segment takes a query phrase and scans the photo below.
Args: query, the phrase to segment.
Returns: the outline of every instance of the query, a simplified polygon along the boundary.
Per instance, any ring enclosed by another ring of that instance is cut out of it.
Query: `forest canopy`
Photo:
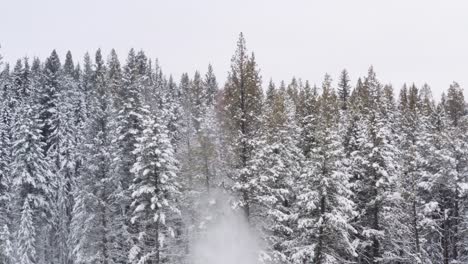
[[[233,210],[240,210],[251,228],[259,233],[265,245],[260,262],[297,264],[366,263],[468,263],[468,112],[462,88],[454,81],[436,102],[428,85],[405,84],[396,95],[393,86],[380,82],[373,67],[353,84],[346,69],[334,80],[326,73],[321,84],[315,85],[299,78],[278,82],[262,80],[254,53],[249,53],[243,34],[240,34],[226,81],[218,81],[210,64],[203,72],[185,73],[177,80],[164,73],[158,62],[147,57],[143,51],[130,50],[123,64],[114,49],[106,57],[98,49],[93,56],[86,54],[81,64],[75,63],[70,51],[62,61],[55,50],[43,62],[37,58],[20,58],[14,65],[0,64],[0,263],[12,264],[163,263],[191,263],[191,242],[217,219],[217,213],[207,216],[200,213],[214,204],[201,198],[216,191],[229,194]]]

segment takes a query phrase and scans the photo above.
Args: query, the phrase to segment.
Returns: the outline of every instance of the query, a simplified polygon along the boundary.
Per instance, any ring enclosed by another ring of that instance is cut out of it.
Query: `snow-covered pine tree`
[[[8,264],[14,264],[13,238],[9,228],[13,225],[11,212],[12,206],[10,165],[12,156],[11,155],[11,119],[9,105],[10,97],[9,93],[10,91],[9,87],[10,79],[8,68],[0,72],[0,95],[1,93],[0,105],[0,183],[0,262]],[[2,58],[0,53],[0,66],[3,66]]]
[[[399,179],[403,201],[403,219],[405,228],[401,231],[403,236],[400,244],[404,253],[400,255],[400,260],[413,263],[432,263],[429,257],[429,252],[431,252],[425,244],[427,234],[431,232],[431,220],[427,208],[431,206],[425,198],[428,194],[425,188],[428,174],[426,167],[428,162],[426,150],[428,150],[427,139],[427,125],[423,115],[423,105],[419,93],[419,89],[413,84],[409,89],[405,87],[400,92],[401,99],[399,103],[400,115],[400,127],[397,131],[401,134],[399,147],[401,151],[401,158],[400,156],[402,170]]]
[[[138,138],[136,148],[134,153],[137,157],[136,162],[132,168],[134,179],[130,188],[131,192],[132,202],[131,206],[132,214],[131,222],[135,224],[138,223],[138,232],[134,238],[134,244],[129,254],[129,261],[132,263],[162,263],[168,261],[170,257],[166,254],[167,240],[174,236],[174,232],[170,222],[165,221],[169,218],[168,214],[178,214],[176,200],[179,193],[179,188],[176,181],[177,171],[177,163],[174,157],[174,152],[165,121],[161,118],[165,116],[160,113],[153,115],[148,111],[143,113],[145,118],[143,124],[144,129],[142,133]]]
[[[207,192],[211,191],[209,187],[215,185],[218,180],[216,176],[217,165],[220,165],[217,156],[219,152],[219,146],[220,142],[219,137],[221,133],[218,123],[216,112],[216,100],[218,92],[218,84],[211,65],[209,65],[203,81],[204,92],[205,94],[203,115],[200,119],[200,127],[198,135],[198,143],[201,149],[200,153],[201,159],[202,169],[204,176],[204,184]]]
[[[398,154],[393,132],[393,119],[389,114],[389,110],[393,104],[390,100],[391,96],[385,96],[381,85],[376,78],[376,74],[371,66],[363,84],[356,88],[356,95],[360,96],[358,105],[364,117],[367,126],[366,137],[362,152],[365,158],[362,164],[363,174],[361,178],[354,183],[356,192],[355,200],[357,207],[361,209],[357,219],[357,228],[360,233],[360,242],[358,248],[360,262],[371,263],[378,261],[395,261],[399,255],[397,241],[401,227],[401,211],[399,206],[401,199],[396,180],[398,173]]]
[[[68,245],[70,233],[70,225],[72,209],[73,205],[72,188],[75,179],[77,156],[77,146],[80,140],[76,135],[79,135],[76,124],[75,111],[76,102],[79,98],[77,93],[78,89],[73,75],[74,71],[74,65],[71,52],[67,52],[66,58],[60,78],[55,113],[57,120],[51,124],[51,132],[49,140],[50,144],[48,151],[48,157],[54,177],[54,216],[53,220],[54,244],[54,258],[61,264],[67,264],[72,260],[69,252],[70,246]]]
[[[61,63],[57,53],[54,49],[50,56],[46,60],[43,70],[42,77],[42,83],[40,93],[40,119],[43,124],[42,133],[45,143],[44,151],[47,155],[50,145],[54,143],[51,137],[54,129],[57,125],[58,119],[58,113],[57,104],[59,99],[60,85],[60,79]]]
[[[354,246],[351,240],[351,234],[356,232],[350,223],[355,214],[354,204],[351,200],[350,182],[350,176],[345,165],[345,154],[342,144],[342,139],[338,134],[339,103],[331,84],[331,78],[326,74],[322,87],[322,93],[318,101],[319,121],[321,125],[315,132],[315,144],[306,159],[305,167],[298,189],[298,233],[292,258],[295,263],[302,263],[307,260],[316,263],[343,263],[350,260],[356,255]]]
[[[189,80],[186,75],[183,75],[180,88],[187,89],[187,94],[183,94],[184,102],[184,134],[183,136],[185,143],[181,148],[184,155],[183,159],[182,174],[187,180],[187,186],[191,186],[191,190],[199,193],[203,189],[209,190],[209,180],[210,170],[209,161],[213,146],[205,137],[207,132],[206,129],[214,129],[217,127],[207,128],[207,121],[213,124],[214,120],[207,120],[207,118],[214,119],[213,112],[207,113],[214,110],[214,94],[217,90],[215,78],[210,65],[205,79],[203,80],[199,72],[195,72],[193,79]],[[188,80],[188,89],[185,87]],[[206,126],[202,129],[202,123]]]
[[[13,237],[7,224],[4,224],[2,229],[0,231],[0,259],[1,263],[9,264],[13,264],[16,263],[15,260],[15,253],[13,245]]]
[[[468,202],[467,194],[468,190],[468,178],[467,174],[468,168],[468,146],[466,140],[466,123],[465,102],[462,88],[455,82],[449,86],[447,93],[447,99],[445,109],[449,121],[449,125],[446,131],[447,135],[445,148],[450,159],[447,169],[450,176],[446,181],[447,192],[444,198],[446,204],[445,208],[447,211],[445,217],[446,221],[444,225],[447,235],[446,240],[450,239],[448,242],[451,253],[444,253],[444,261],[447,262],[447,254],[451,262],[464,262],[466,256],[462,259],[459,259],[466,250],[461,242],[465,237],[462,230],[466,229],[466,222],[462,220],[462,215],[466,213]]]
[[[5,219],[7,214],[5,209],[9,203],[8,195],[9,179],[9,167],[11,155],[9,151],[10,151],[11,139],[11,134],[10,130],[11,126],[9,115],[9,104],[8,100],[9,96],[8,84],[7,84],[9,76],[4,72],[0,72],[0,92],[1,96],[0,103],[0,170],[0,216],[0,224],[3,225],[7,224],[7,219]],[[0,62],[1,65],[1,59]]]
[[[350,81],[348,73],[346,69],[344,69],[341,73],[339,79],[338,87],[337,92],[338,90],[338,96],[341,103],[341,109],[343,110],[347,110],[349,102],[349,98],[351,94],[351,90]]]
[[[232,163],[233,173],[231,178],[234,182],[234,189],[240,197],[239,205],[243,208],[246,217],[250,220],[252,203],[251,202],[254,198],[250,194],[252,178],[257,177],[248,168],[248,164],[252,156],[252,152],[260,125],[260,121],[262,100],[261,80],[254,56],[248,56],[244,37],[241,32],[237,45],[237,49],[231,61],[231,69],[223,93],[223,110],[225,125],[233,151],[234,151]]]
[[[13,85],[11,86],[12,90],[11,96],[15,106],[18,107],[21,103],[26,97],[30,96],[32,87],[31,82],[31,71],[27,57],[23,60],[19,59],[16,64],[11,75],[11,80]]]
[[[51,170],[52,176],[50,180],[53,187],[53,191],[51,195],[51,205],[55,206],[55,199],[57,195],[58,179],[59,181],[58,172],[59,160],[56,149],[59,143],[60,138],[56,130],[60,127],[60,110],[58,106],[60,102],[61,84],[61,78],[62,66],[57,53],[54,49],[48,58],[47,58],[43,68],[40,80],[40,86],[36,88],[39,101],[39,116],[42,127],[42,138],[44,141],[43,151]],[[56,260],[58,253],[56,247],[57,225],[54,224],[56,214],[56,210],[53,209],[52,217],[45,228],[40,231],[38,242],[43,244],[44,251],[41,260],[46,258]]]
[[[431,220],[430,224],[431,232],[426,235],[426,242],[424,245],[430,254],[430,258],[433,263],[449,263],[453,260],[451,239],[453,218],[453,200],[455,197],[453,192],[456,188],[454,180],[456,174],[454,170],[454,161],[448,147],[448,135],[449,121],[441,101],[433,110],[429,118],[429,136],[425,139],[429,144],[429,149],[425,152],[428,162],[425,169],[429,172],[421,185],[426,191],[423,198],[428,205],[426,211],[430,214]]]
[[[308,156],[312,149],[315,142],[314,134],[318,126],[318,106],[317,102],[318,96],[317,86],[311,87],[307,81],[304,89],[300,91],[301,97],[300,95],[296,110],[298,118],[298,123],[301,130],[300,145],[303,151],[304,156]]]
[[[220,138],[221,132],[218,122],[215,106],[216,95],[218,90],[217,82],[210,64],[203,80],[197,71],[192,81],[186,82],[186,76],[182,78],[181,88],[185,90],[188,82],[188,95],[182,94],[184,100],[184,123],[181,141],[177,153],[180,158],[180,171],[179,182],[181,186],[182,196],[179,204],[182,212],[181,223],[177,222],[176,233],[178,237],[176,244],[180,249],[179,255],[186,257],[190,256],[193,243],[205,230],[207,223],[214,219],[213,215],[207,215],[206,207],[214,205],[206,202],[212,199],[212,190],[217,188],[221,182],[217,174],[222,167],[219,157]],[[191,260],[182,258],[184,262]],[[191,111],[185,107],[189,107],[194,110]]]
[[[170,262],[175,263],[184,263],[188,261],[187,257],[189,252],[190,238],[194,233],[189,228],[193,228],[194,218],[193,209],[188,205],[194,202],[189,200],[194,196],[191,196],[194,186],[187,186],[187,174],[184,175],[181,169],[186,148],[186,134],[189,130],[185,127],[187,121],[184,108],[185,96],[182,92],[189,87],[187,86],[178,87],[171,76],[166,80],[156,62],[157,70],[154,83],[156,92],[153,100],[160,109],[153,109],[151,113],[159,113],[167,128],[169,137],[174,150],[175,159],[178,161],[178,184],[181,194],[176,198],[177,205],[181,213],[179,214],[168,214],[166,220],[171,223],[175,233],[176,239],[168,241],[165,254],[171,255]],[[159,110],[164,108],[164,111]]]
[[[126,263],[128,259],[128,254],[131,243],[129,223],[130,217],[129,207],[130,203],[129,187],[133,176],[129,172],[132,161],[127,158],[133,154],[125,152],[125,147],[132,151],[133,147],[131,146],[135,141],[128,142],[129,132],[125,118],[128,113],[128,102],[132,103],[133,99],[128,96],[128,90],[136,87],[124,86],[124,79],[119,59],[114,49],[112,49],[107,63],[106,82],[107,89],[111,98],[112,104],[109,110],[110,120],[109,118],[110,141],[112,142],[110,147],[111,155],[111,169],[109,181],[114,188],[109,191],[109,200],[112,201],[108,206],[109,214],[112,217],[109,220],[109,236],[111,241],[109,251],[110,257],[114,263]],[[131,64],[132,69],[126,67],[126,72],[128,80],[127,85],[130,86],[131,74],[136,74],[135,55],[132,49]]]
[[[290,262],[291,244],[294,235],[295,217],[295,184],[299,178],[302,164],[304,160],[299,144],[300,130],[296,122],[296,114],[294,102],[284,90],[276,91],[274,84],[270,82],[263,114],[263,130],[261,143],[254,151],[254,155],[251,162],[254,166],[251,168],[260,174],[252,182],[255,189],[255,202],[260,205],[261,215],[265,217],[261,223],[265,232],[264,238],[268,246],[268,250],[272,263],[286,263]]]
[[[81,92],[81,96],[80,107],[82,109],[80,114],[83,120],[87,121],[87,119],[92,113],[91,109],[92,107],[91,103],[93,99],[94,74],[92,61],[89,53],[85,53],[83,60],[83,68],[82,72],[80,76],[80,83],[79,87]],[[84,121],[83,124],[84,126]]]
[[[297,105],[299,92],[301,87],[300,80],[299,80],[295,77],[293,77],[291,81],[288,85],[286,89],[286,93],[287,93],[289,98],[293,101],[294,105]]]
[[[207,110],[207,90],[200,73],[196,71],[192,80],[186,73],[182,75],[179,87],[182,94],[183,121],[181,134],[181,141],[179,147],[178,156],[181,162],[180,179],[180,183],[184,194],[181,198],[181,206],[183,223],[178,223],[177,232],[184,233],[179,244],[191,244],[197,235],[200,218],[199,212],[203,205],[198,202],[204,194],[207,180],[209,176],[205,174],[209,165],[204,163],[208,161],[204,153],[211,150],[202,148],[201,143],[207,143],[202,141],[201,126]]]
[[[203,83],[202,77],[198,71],[196,71],[191,82],[189,93],[190,91],[190,95],[189,97],[191,101],[191,111],[193,120],[194,130],[198,133],[200,126],[200,121],[202,117],[205,113],[207,101],[207,92]]]
[[[182,188],[187,188],[186,192],[190,196],[193,196],[193,193],[189,194],[188,193],[194,191],[194,179],[196,171],[192,169],[195,167],[194,154],[194,143],[196,131],[195,124],[196,119],[194,111],[194,100],[193,98],[196,93],[192,92],[193,82],[187,73],[183,73],[181,77],[179,88],[181,93],[182,107],[181,137],[178,155],[181,161],[180,174],[183,183]],[[198,76],[198,84],[200,84],[200,76],[197,72],[194,76]]]
[[[209,64],[208,67],[207,73],[205,74],[204,83],[205,89],[207,93],[207,105],[212,106],[210,105],[215,105],[217,96],[218,94],[218,83],[211,64]]]
[[[82,165],[73,194],[74,198],[71,241],[75,263],[112,263],[111,253],[112,241],[110,232],[111,208],[112,202],[109,198],[110,194],[115,188],[111,179],[111,133],[110,128],[112,117],[112,100],[110,92],[107,86],[105,65],[100,50],[96,52],[89,105],[90,113],[85,125],[86,133],[85,141],[80,150],[82,154]]]
[[[18,108],[15,119],[12,125],[12,157],[10,166],[12,178],[12,190],[15,194],[13,198],[19,211],[20,219],[16,219],[19,223],[16,227],[16,232],[18,248],[18,255],[20,263],[44,263],[44,255],[48,249],[48,236],[47,232],[49,225],[49,220],[52,215],[51,200],[53,192],[53,185],[50,168],[43,151],[44,143],[41,132],[42,125],[38,115],[38,108],[33,95],[24,99]]]
[[[368,136],[367,126],[367,122],[360,109],[360,100],[357,100],[349,104],[348,118],[346,126],[346,131],[343,132],[343,145],[348,167],[348,172],[350,176],[351,192],[351,198],[356,207],[356,216],[351,219],[351,223],[357,232],[352,234],[353,244],[357,247],[364,239],[361,234],[362,228],[361,215],[363,215],[365,210],[362,198],[366,194],[361,191],[363,181],[365,174],[365,166],[368,156],[365,148]],[[355,259],[356,263],[362,257],[359,251],[358,252],[359,256]]]
[[[36,248],[36,229],[33,218],[33,210],[28,199],[25,199],[23,205],[21,209],[21,213],[20,222],[17,233],[18,247],[18,256],[20,264],[33,264],[37,263]]]
[[[157,102],[154,104],[150,104],[150,106],[155,105],[159,107],[167,107],[167,111],[163,114],[167,116],[164,119],[167,123],[172,144],[175,146],[182,142],[182,133],[185,121],[183,111],[184,111],[183,102],[183,87],[178,87],[171,75],[167,81],[163,75],[160,68],[156,73],[157,78],[156,78],[154,83],[156,91],[155,96],[159,97],[153,101]],[[175,151],[178,152],[177,148]]]

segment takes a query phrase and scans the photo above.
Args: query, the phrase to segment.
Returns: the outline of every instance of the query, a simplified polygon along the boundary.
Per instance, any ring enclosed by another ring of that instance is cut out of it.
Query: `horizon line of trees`
[[[254,53],[249,53],[241,32],[225,84],[220,89],[211,64],[204,75],[196,71],[193,76],[183,73],[179,82],[164,74],[158,62],[147,58],[144,52],[131,49],[123,65],[113,49],[106,60],[98,49],[93,59],[86,53],[82,66],[74,62],[70,51],[62,64],[55,49],[45,61],[21,59],[12,67],[0,63],[0,264],[85,264],[92,263],[173,264],[198,263],[192,257],[192,243],[217,219],[216,204],[203,198],[218,191],[227,192],[233,196],[233,209],[242,211],[252,228],[259,232],[266,246],[258,262],[295,264],[388,263],[454,264],[468,262],[468,112],[462,89],[456,82],[451,84],[438,102],[434,100],[429,86],[404,85],[396,96],[392,86],[380,83],[373,68],[353,86],[345,69],[335,82],[327,73],[320,87],[293,77],[290,83],[269,81],[267,89],[262,90],[262,81]],[[206,207],[214,207],[210,216],[205,215]]]

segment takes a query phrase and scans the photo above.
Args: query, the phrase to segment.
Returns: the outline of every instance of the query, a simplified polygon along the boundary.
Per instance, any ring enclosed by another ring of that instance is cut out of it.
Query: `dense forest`
[[[259,263],[323,264],[360,263],[400,263],[442,264],[468,263],[468,116],[462,88],[454,81],[439,100],[434,100],[429,86],[405,85],[396,89],[380,82],[371,66],[367,74],[352,84],[346,69],[333,81],[327,73],[319,86],[294,77],[289,83],[262,80],[254,54],[248,52],[244,37],[240,34],[226,81],[221,85],[210,65],[205,73],[183,74],[179,80],[164,74],[157,60],[151,60],[141,51],[131,50],[122,65],[114,49],[105,59],[99,49],[94,56],[86,55],[80,64],[74,62],[69,51],[62,62],[54,50],[46,60],[21,58],[13,66],[3,62],[0,68],[0,264],[112,264],[116,263],[173,264],[191,263],[191,242],[206,230],[218,215],[204,215],[206,208],[216,206],[216,202],[204,199],[209,193],[220,192],[227,194],[233,209],[243,213],[251,228],[259,234],[265,246],[259,254]]]

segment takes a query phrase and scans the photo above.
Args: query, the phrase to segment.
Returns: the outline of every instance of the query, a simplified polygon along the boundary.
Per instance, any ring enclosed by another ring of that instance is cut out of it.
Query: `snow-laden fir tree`
[[[464,235],[463,231],[466,227],[466,222],[462,221],[462,215],[466,214],[465,208],[467,207],[467,180],[468,161],[467,157],[468,151],[468,147],[466,141],[466,131],[465,102],[462,89],[456,82],[450,85],[447,94],[447,99],[444,106],[444,109],[447,116],[447,126],[442,132],[445,147],[442,157],[445,162],[440,168],[439,176],[443,181],[440,206],[444,209],[443,238],[444,263],[457,262],[467,260],[463,253],[467,250],[463,246]]]
[[[297,105],[299,92],[302,85],[301,86],[300,80],[299,80],[295,77],[293,77],[290,83],[287,85],[286,92],[291,100],[293,101],[294,105]]]
[[[9,185],[10,187],[9,178],[9,167],[11,155],[9,151],[10,151],[11,147],[11,127],[9,111],[9,102],[8,98],[10,98],[9,93],[7,81],[8,76],[3,72],[0,75],[0,91],[1,95],[0,106],[0,114],[1,112],[0,121],[0,209],[0,225],[6,225],[8,220],[6,218],[7,214],[6,209],[9,203],[10,202],[8,198],[9,194]]]
[[[73,192],[74,200],[71,237],[72,252],[75,263],[112,263],[111,248],[112,239],[110,234],[111,210],[112,201],[109,196],[115,188],[111,179],[111,149],[111,142],[112,100],[110,92],[107,86],[105,65],[100,50],[97,50],[95,58],[95,62],[92,80],[91,100],[89,104],[91,116],[86,121],[86,137],[80,149],[83,153],[81,172]]]
[[[218,180],[216,176],[217,166],[220,166],[218,159],[219,147],[219,136],[221,133],[216,113],[216,100],[218,92],[218,84],[215,76],[213,72],[213,68],[210,64],[203,80],[204,99],[202,100],[203,114],[200,118],[200,128],[198,132],[198,144],[200,148],[201,162],[203,170],[205,187],[208,193],[210,190],[210,186],[216,185],[217,180]]]
[[[69,241],[70,237],[70,224],[73,204],[72,187],[74,183],[76,171],[77,153],[77,146],[80,142],[79,134],[76,126],[75,111],[76,101],[79,100],[78,87],[73,76],[74,70],[74,64],[70,52],[68,52],[66,58],[63,69],[59,82],[58,93],[56,105],[56,121],[51,123],[50,146],[48,150],[48,158],[54,178],[54,202],[53,234],[56,237],[52,238],[55,250],[54,257],[58,263],[65,264],[71,261]]]
[[[211,64],[209,64],[207,72],[204,79],[204,84],[206,92],[206,104],[210,106],[215,104],[216,102],[217,95],[218,91],[218,83]]]
[[[425,168],[428,172],[421,186],[426,191],[426,195],[422,197],[428,205],[426,211],[430,214],[431,220],[429,223],[432,231],[426,235],[426,242],[424,246],[429,253],[432,263],[449,263],[452,259],[452,247],[451,238],[453,218],[453,200],[455,196],[453,192],[457,186],[455,184],[455,170],[454,161],[448,147],[448,132],[449,122],[442,104],[434,108],[430,116],[428,125],[430,134],[425,140],[429,143],[429,149],[424,153],[428,162]]]
[[[187,179],[187,184],[195,189],[209,189],[209,180],[211,172],[210,159],[213,158],[213,143],[207,137],[210,129],[216,129],[214,108],[215,106],[214,98],[218,88],[211,66],[209,66],[204,80],[199,73],[196,71],[192,80],[188,79],[188,75],[183,75],[180,87],[183,92],[185,89],[187,94],[183,94],[184,102],[184,128],[183,130],[184,146],[181,146],[183,158],[186,162],[182,167],[182,171]],[[213,127],[206,127],[209,122]],[[211,140],[217,140],[212,136]]]
[[[133,177],[130,171],[136,160],[136,156],[134,152],[138,138],[142,130],[142,94],[148,87],[148,65],[146,56],[141,51],[136,54],[132,48],[128,55],[126,63],[122,71],[115,51],[111,51],[111,55],[108,65],[108,82],[109,92],[112,93],[114,106],[113,113],[115,120],[112,120],[111,129],[113,130],[112,141],[113,149],[112,172],[112,184],[116,188],[110,192],[110,198],[113,202],[112,206],[109,208],[112,212],[113,218],[110,229],[113,237],[115,236],[113,245],[117,248],[113,249],[115,257],[113,257],[116,262],[122,263],[129,259],[127,255],[122,252],[127,252],[131,249],[130,234],[137,230],[131,230],[130,223],[131,214],[130,209],[131,199],[129,190]]]
[[[339,78],[338,89],[337,88],[338,95],[340,102],[342,111],[343,110],[347,110],[349,102],[349,98],[351,94],[351,89],[349,77],[348,73],[346,69],[344,69],[341,73]]]
[[[49,163],[43,153],[44,142],[41,132],[42,125],[39,118],[37,104],[34,103],[34,97],[28,97],[23,102],[12,125],[12,158],[10,166],[12,181],[12,189],[15,194],[13,198],[19,211],[18,213],[19,217],[16,228],[18,253],[18,261],[21,263],[43,263],[44,251],[48,250],[48,243],[40,240],[47,240],[47,235],[40,231],[48,229],[53,211],[51,202],[53,191],[53,185]]]
[[[300,95],[298,103],[296,106],[296,110],[298,118],[298,123],[300,127],[301,133],[300,141],[300,145],[303,151],[304,156],[308,156],[315,143],[315,139],[314,136],[319,124],[318,123],[318,106],[317,102],[318,96],[317,86],[311,87],[307,81],[304,89],[300,90]]]
[[[294,247],[293,262],[298,263],[309,261],[316,263],[344,263],[350,260],[356,255],[354,246],[351,240],[351,236],[355,231],[350,222],[351,218],[355,216],[354,205],[350,198],[351,194],[349,181],[350,176],[346,167],[344,151],[341,143],[342,139],[337,133],[339,103],[332,87],[330,76],[326,75],[322,88],[322,93],[319,99],[319,121],[321,125],[315,132],[316,141],[306,160],[304,171],[297,187],[298,193],[298,215],[297,224],[298,232]]]
[[[39,101],[40,122],[42,123],[42,136],[45,143],[43,149],[52,174],[51,181],[53,185],[53,195],[52,206],[55,206],[55,198],[57,195],[58,179],[58,171],[60,160],[57,149],[58,148],[61,135],[56,131],[61,125],[59,104],[61,104],[61,95],[62,89],[61,85],[62,67],[57,51],[53,50],[50,56],[46,59],[40,79],[40,84],[37,90]],[[56,251],[57,225],[52,223],[55,219],[48,224],[47,228],[42,228],[39,241],[45,245],[44,248],[46,249],[40,259],[51,258],[56,259],[58,252]],[[51,215],[53,218],[56,214]]]
[[[132,200],[131,207],[132,215],[131,222],[136,225],[138,231],[134,238],[134,244],[129,253],[129,261],[132,263],[150,263],[154,264],[166,262],[170,256],[165,254],[168,246],[168,241],[174,236],[174,232],[170,222],[166,221],[170,214],[178,214],[176,200],[179,193],[179,188],[176,181],[177,171],[177,163],[174,157],[174,151],[165,122],[161,113],[154,114],[147,112],[144,113],[143,132],[138,138],[136,148],[134,152],[137,158],[136,162],[133,166],[131,171],[134,175],[133,183],[130,187]]]
[[[15,263],[15,253],[13,245],[13,237],[7,224],[6,223],[0,231],[0,252],[1,252],[0,256],[0,260],[3,263],[7,264],[11,264]]]
[[[256,145],[255,140],[259,131],[262,100],[261,80],[254,56],[249,56],[247,52],[245,40],[241,32],[238,40],[236,51],[231,61],[231,69],[223,93],[224,119],[226,128],[233,151],[232,164],[233,171],[231,177],[234,182],[234,189],[240,197],[239,205],[244,209],[245,215],[249,220],[251,213],[251,202],[254,198],[250,192],[252,179],[256,177],[248,167],[252,154],[253,147]]]
[[[36,248],[36,230],[33,218],[33,211],[29,202],[26,198],[23,205],[21,209],[21,214],[17,237],[18,245],[18,256],[20,264],[32,264],[37,263]]]
[[[251,162],[251,167],[259,176],[251,180],[255,193],[255,202],[260,205],[261,215],[265,218],[261,221],[265,231],[264,238],[269,246],[267,250],[273,263],[286,263],[290,261],[291,245],[294,236],[295,216],[295,193],[294,187],[301,173],[301,167],[304,159],[299,144],[300,130],[296,122],[296,113],[294,103],[285,90],[276,91],[274,84],[270,82],[263,114],[263,125],[264,129],[260,144],[254,151],[254,155]]]
[[[13,238],[11,233],[12,219],[11,211],[12,207],[10,168],[11,156],[11,112],[9,108],[11,98],[10,94],[9,80],[10,78],[7,66],[0,74],[0,92],[1,96],[0,103],[0,182],[0,262],[8,264],[14,263]],[[0,66],[3,66],[2,58],[0,54]]]
[[[417,263],[431,263],[426,247],[422,245],[425,240],[424,236],[430,231],[431,225],[431,221],[427,214],[428,205],[423,198],[426,191],[423,187],[427,178],[428,173],[425,168],[428,161],[426,159],[426,152],[428,147],[426,141],[427,137],[425,120],[422,114],[422,106],[421,99],[418,88],[413,84],[408,90],[406,87],[400,91],[400,126],[399,131],[401,132],[400,143],[402,165],[402,169],[399,181],[401,184],[401,191],[403,199],[403,220],[405,223],[404,234],[401,245],[405,253],[400,256],[402,261]]]
[[[57,126],[58,118],[58,113],[57,104],[59,99],[60,79],[61,62],[56,51],[54,49],[50,56],[46,60],[43,70],[42,77],[42,81],[40,93],[40,103],[41,107],[40,112],[40,119],[43,124],[42,133],[45,144],[44,150],[46,154],[51,144],[55,143],[51,136],[55,127]]]
[[[393,104],[390,100],[391,96],[385,96],[381,85],[376,78],[375,73],[371,67],[365,80],[361,87],[356,87],[357,94],[361,93],[360,106],[366,122],[366,137],[362,152],[365,158],[362,164],[363,173],[359,180],[355,181],[355,201],[359,210],[359,214],[357,218],[360,241],[358,246],[359,260],[364,263],[372,263],[376,261],[395,261],[399,256],[398,247],[394,244],[399,234],[392,232],[401,230],[400,213],[401,196],[398,189],[396,178],[399,169],[397,161],[398,153],[393,132],[392,122],[393,118],[387,113]]]

